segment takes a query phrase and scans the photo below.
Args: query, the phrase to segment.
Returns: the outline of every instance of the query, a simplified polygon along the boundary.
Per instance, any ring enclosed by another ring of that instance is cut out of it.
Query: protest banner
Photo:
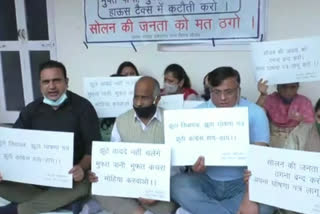
[[[195,108],[205,102],[206,101],[199,101],[191,100],[187,100],[185,101],[184,102],[184,107],[182,108],[187,109],[191,109]]]
[[[92,170],[98,177],[98,182],[92,184],[92,194],[98,195],[134,198],[143,198],[166,201],[170,201],[170,148],[163,144],[120,143],[116,142],[102,142],[94,141],[92,151]]]
[[[172,149],[172,165],[193,165],[199,156],[205,156],[206,165],[237,166],[242,166],[246,165],[247,152],[249,143],[248,109],[243,107],[237,108],[221,108],[199,109],[169,110],[164,112],[165,140],[165,144],[170,145]]]
[[[249,194],[250,200],[301,213],[316,214],[320,214],[320,190],[319,186],[320,182],[320,153],[299,151],[265,147],[261,146],[250,145],[249,149],[248,164],[248,168],[252,174],[249,181]]]
[[[160,1],[146,0],[98,0],[100,1],[84,0],[85,37],[87,43],[106,43],[163,41],[212,40],[248,40],[255,41],[259,40],[261,31],[263,32],[263,14],[261,9],[264,5],[262,0],[253,1],[229,0],[223,0],[207,1],[203,0],[195,1],[167,0]]]
[[[182,109],[184,103],[183,94],[173,94],[175,95],[171,95],[161,96],[161,98],[159,102],[158,106],[166,110],[175,109]]]
[[[69,173],[73,166],[73,133],[63,132],[44,131],[20,129],[6,128],[0,127],[0,171],[4,180],[46,186],[68,188],[72,188],[72,174]]]
[[[97,112],[99,118],[112,118],[116,117],[125,112],[132,109],[134,92],[134,86],[136,82],[140,77],[92,77],[84,78],[84,92],[85,96],[92,104]]]
[[[259,43],[251,43],[251,54],[257,82],[261,79],[268,80],[268,84],[281,84],[299,82],[307,82],[320,80],[320,51],[319,53],[320,45],[320,37],[314,37],[312,38],[296,39],[277,41],[271,41]]]

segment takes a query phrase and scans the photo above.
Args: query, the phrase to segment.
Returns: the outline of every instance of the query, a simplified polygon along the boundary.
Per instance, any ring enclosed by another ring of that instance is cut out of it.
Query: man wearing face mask
[[[267,81],[260,80],[258,83],[258,88],[260,95],[257,101],[257,104],[264,108],[267,113],[270,123],[271,136],[270,145],[273,147],[277,147],[282,148],[286,139],[289,136],[290,132],[302,122],[305,123],[314,123],[314,113],[311,101],[306,97],[302,95],[298,94],[299,83],[277,84],[277,91],[272,93],[268,95],[267,91],[268,87],[267,85]]]
[[[135,87],[133,101],[133,109],[119,116],[116,120],[111,136],[111,141],[116,142],[128,142],[151,143],[159,144],[164,142],[163,111],[160,107],[156,107],[160,99],[160,87],[158,81],[151,77],[146,76],[141,78],[136,82]],[[96,196],[97,200],[104,209],[114,214],[171,214],[175,209],[175,204],[172,203],[140,198],[138,199],[134,199],[115,197]],[[89,176],[90,182],[96,182],[99,178],[93,173]]]
[[[43,97],[37,99],[23,108],[18,118],[13,127],[17,128],[37,130],[53,131],[74,132],[74,140],[73,167],[69,172],[73,177],[73,188],[71,189],[37,186],[26,184],[4,181],[0,182],[0,196],[14,203],[12,203],[4,207],[0,207],[0,214],[31,214],[49,212],[65,206],[78,199],[89,194],[90,185],[88,181],[85,177],[85,172],[90,168],[91,160],[91,144],[93,140],[101,140],[97,115],[95,110],[89,101],[72,92],[67,90],[68,86],[68,80],[65,66],[59,62],[50,60],[40,66],[40,87]]]
[[[192,167],[192,172],[173,176],[171,180],[171,197],[183,208],[179,208],[179,213],[206,214],[210,213],[225,214],[236,214],[239,210],[242,199],[245,193],[246,186],[243,180],[243,173],[246,167],[206,166],[204,157],[199,157]],[[251,102],[240,97],[240,76],[238,72],[231,67],[218,67],[208,74],[208,81],[212,98],[197,108],[224,108],[247,107],[249,116],[249,138],[251,144],[266,145],[269,143],[269,131],[268,120],[262,108]],[[271,214],[271,210],[267,210],[261,205],[261,210],[260,214]]]

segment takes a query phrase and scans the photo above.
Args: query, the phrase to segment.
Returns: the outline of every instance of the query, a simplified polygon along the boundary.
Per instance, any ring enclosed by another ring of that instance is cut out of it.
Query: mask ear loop
[[[153,104],[155,105],[156,104],[156,100],[158,96],[157,95],[154,99]]]

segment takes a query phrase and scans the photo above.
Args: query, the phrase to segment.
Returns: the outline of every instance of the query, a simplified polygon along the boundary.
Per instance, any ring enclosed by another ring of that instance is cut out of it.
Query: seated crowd
[[[171,64],[164,70],[164,88],[160,89],[160,84],[155,78],[148,76],[141,77],[135,84],[132,109],[116,118],[98,118],[95,110],[88,100],[68,90],[68,80],[66,68],[62,63],[50,60],[40,66],[40,89],[43,96],[29,104],[23,109],[13,127],[25,129],[74,132],[74,166],[70,169],[73,179],[73,189],[38,186],[7,181],[3,180],[0,172],[0,197],[12,202],[0,208],[0,214],[34,214],[54,211],[63,208],[71,209],[73,213],[80,213],[84,203],[86,208],[82,213],[92,214],[104,211],[115,214],[206,214],[210,213],[225,214],[271,214],[277,212],[290,213],[270,206],[253,202],[249,200],[248,182],[251,172],[242,167],[207,166],[205,158],[201,156],[194,160],[194,165],[171,175],[171,202],[158,201],[145,198],[132,199],[117,197],[95,196],[90,197],[90,183],[99,181],[99,177],[90,170],[92,141],[132,142],[160,144],[164,142],[163,108],[157,107],[162,95],[183,94],[184,100],[201,100],[205,101],[196,108],[247,107],[249,116],[249,134],[250,144],[316,152],[320,152],[320,99],[313,110],[311,102],[308,98],[297,93],[300,83],[279,84],[275,93],[267,94],[268,85],[261,79],[258,84],[259,97],[256,103],[250,101],[241,97],[241,80],[239,72],[231,67],[219,67],[208,73],[203,79],[204,93],[200,96],[191,86],[191,82],[184,68],[177,64]],[[139,76],[139,72],[134,64],[130,62],[123,62],[113,76]]]

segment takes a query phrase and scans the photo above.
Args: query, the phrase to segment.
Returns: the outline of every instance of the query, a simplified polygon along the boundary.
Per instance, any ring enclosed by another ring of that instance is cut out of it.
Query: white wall
[[[138,52],[134,52],[133,48],[120,48],[110,47],[103,45],[90,45],[87,50],[83,43],[84,37],[83,0],[56,0],[56,30],[57,52],[58,60],[62,61],[67,67],[70,80],[70,89],[82,95],[82,78],[88,76],[107,76],[115,72],[119,64],[124,61],[132,61],[138,68],[142,74],[154,76],[162,83],[163,75],[163,71],[168,64],[175,63],[181,64],[185,69],[192,80],[193,88],[202,93],[202,79],[205,74],[219,66],[231,66],[237,69],[241,73],[242,83],[242,95],[248,97],[248,99],[255,101],[258,95],[250,60],[250,53],[247,51],[227,51],[205,52],[158,52],[155,44],[142,47],[138,47]],[[273,40],[320,35],[320,14],[318,10],[320,7],[320,0],[268,0],[266,35],[266,40]],[[315,103],[320,96],[320,86],[319,82],[301,84],[300,93],[306,95]],[[273,86],[270,91],[274,90]]]

